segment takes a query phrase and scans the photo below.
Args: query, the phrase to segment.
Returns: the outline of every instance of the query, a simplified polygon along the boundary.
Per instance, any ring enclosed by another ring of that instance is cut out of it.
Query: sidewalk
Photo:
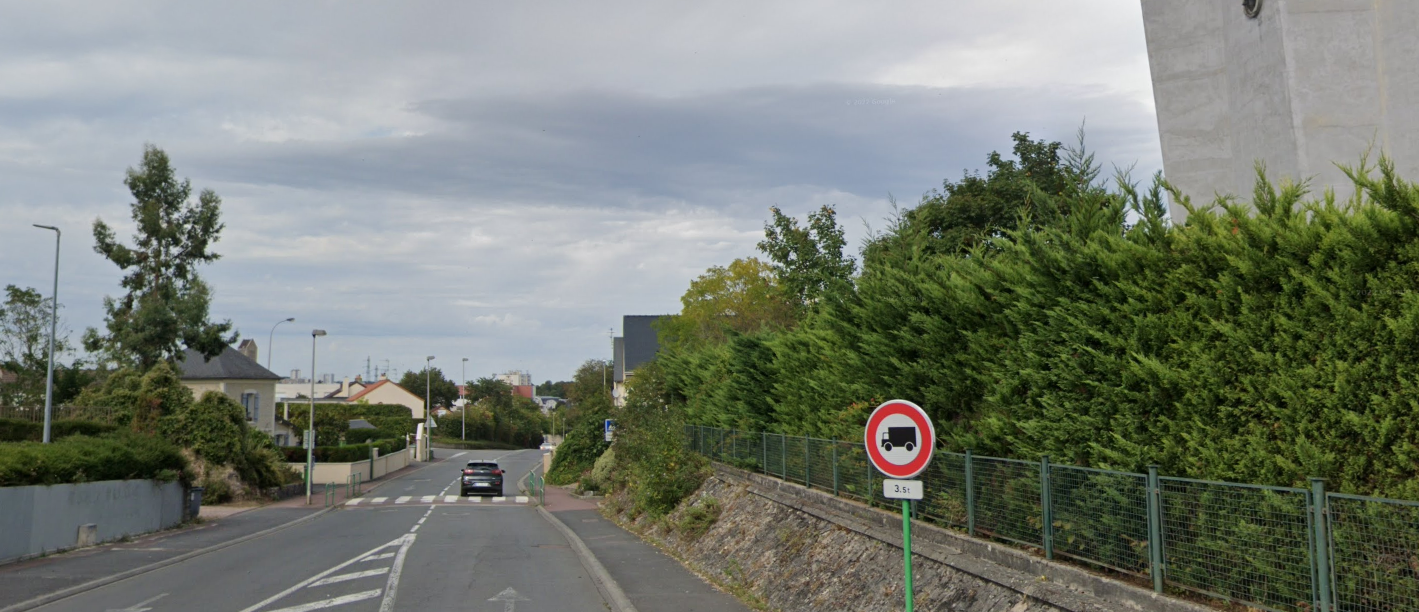
[[[559,487],[547,487],[545,494],[545,508],[570,528],[586,545],[611,575],[639,612],[749,612],[749,608],[731,596],[720,591],[691,572],[674,559],[600,515],[595,500],[580,499]]]

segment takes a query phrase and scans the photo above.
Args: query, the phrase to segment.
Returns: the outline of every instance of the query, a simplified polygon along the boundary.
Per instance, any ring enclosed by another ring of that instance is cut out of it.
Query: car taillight
[[[495,469],[492,473],[494,475],[502,475],[503,471],[499,469]]]
[[[465,475],[470,475],[474,473],[474,471],[470,469],[466,469],[461,472]]]

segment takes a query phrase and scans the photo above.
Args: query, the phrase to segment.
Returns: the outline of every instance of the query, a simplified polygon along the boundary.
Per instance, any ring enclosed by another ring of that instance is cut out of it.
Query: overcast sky
[[[755,254],[770,205],[800,217],[824,204],[835,205],[856,251],[869,223],[881,228],[891,194],[905,205],[1010,146],[1011,131],[1068,142],[1082,121],[1102,162],[1137,166],[1140,178],[1162,167],[1138,0],[979,0],[868,2],[352,2],[8,2],[0,7],[0,283],[50,289],[54,237],[31,223],[59,225],[64,232],[59,289],[65,322],[76,331],[103,324],[102,298],[119,294],[119,270],[94,252],[91,223],[100,216],[126,238],[132,231],[124,171],[138,163],[145,142],[167,150],[180,176],[221,195],[226,228],[216,248],[223,259],[201,270],[215,291],[213,313],[259,343],[264,364],[271,325],[288,316],[298,321],[277,328],[273,371],[310,370],[310,329],[324,328],[318,372],[349,376],[365,373],[366,359],[399,372],[421,368],[426,354],[454,378],[466,356],[468,378],[524,368],[537,380],[564,379],[585,359],[610,356],[609,329],[620,335],[621,315],[675,313],[689,281],[709,267]]]

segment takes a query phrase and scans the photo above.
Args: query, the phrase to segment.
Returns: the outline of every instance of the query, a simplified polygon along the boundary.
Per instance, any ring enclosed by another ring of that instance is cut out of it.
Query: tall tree
[[[6,285],[5,300],[0,306],[0,369],[14,376],[13,382],[0,381],[0,405],[19,405],[33,407],[43,402],[47,372],[52,298],[45,298],[35,289]],[[61,324],[56,332],[55,347],[56,358],[70,350],[67,331]]]
[[[765,224],[765,238],[757,247],[771,259],[778,278],[778,283],[787,298],[796,305],[806,306],[817,302],[818,298],[831,287],[849,282],[856,268],[854,260],[842,253],[846,243],[842,229],[837,223],[835,209],[826,205],[809,214],[807,224],[801,227],[797,219],[783,214],[779,208],[771,206],[772,220]]]
[[[107,335],[89,327],[84,336],[85,349],[114,361],[147,369],[161,361],[177,361],[186,346],[212,358],[238,339],[230,321],[215,323],[208,320],[211,291],[196,272],[199,265],[216,261],[220,256],[211,249],[225,225],[220,222],[220,197],[211,190],[202,190],[196,202],[189,201],[193,190],[189,180],[178,181],[167,154],[153,145],[146,145],[139,168],[129,168],[124,182],[132,194],[131,215],[137,227],[132,247],[119,243],[112,229],[99,218],[94,223],[95,250],[126,272],[120,284],[128,293],[119,299],[105,297]]]
[[[756,258],[737,259],[726,267],[715,266],[693,281],[683,297],[681,314],[658,321],[661,343],[668,346],[683,344],[690,346],[705,342],[721,342],[731,333],[747,333],[790,327],[794,320],[794,310],[780,289],[774,267]]]
[[[430,368],[427,373],[423,370],[407,371],[397,383],[413,394],[423,397],[425,393],[427,385],[431,403],[434,405],[451,406],[458,397],[457,383],[445,377],[440,368]]]

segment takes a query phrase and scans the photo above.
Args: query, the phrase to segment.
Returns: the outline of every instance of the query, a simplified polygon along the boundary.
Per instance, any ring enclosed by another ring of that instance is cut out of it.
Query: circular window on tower
[[[1243,0],[1243,6],[1246,16],[1250,18],[1257,18],[1260,13],[1262,2],[1262,0]]]

